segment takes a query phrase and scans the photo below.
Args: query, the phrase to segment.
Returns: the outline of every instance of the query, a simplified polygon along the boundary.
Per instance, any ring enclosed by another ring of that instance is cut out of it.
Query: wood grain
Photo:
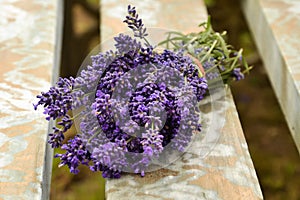
[[[277,97],[287,121],[290,130],[299,152],[300,152],[300,56],[300,2],[295,0],[244,0],[242,4],[245,15],[254,38],[260,54]]]
[[[48,124],[41,112],[34,112],[32,104],[35,100],[35,96],[42,91],[48,90],[57,73],[57,69],[58,57],[55,53],[58,49],[59,43],[56,42],[56,26],[61,23],[57,21],[57,13],[59,9],[57,1],[53,0],[42,1],[38,0],[2,0],[0,3],[0,64],[0,199],[8,200],[15,199],[48,199],[48,194],[49,182],[51,175],[51,159],[52,155],[46,144],[48,128]]]

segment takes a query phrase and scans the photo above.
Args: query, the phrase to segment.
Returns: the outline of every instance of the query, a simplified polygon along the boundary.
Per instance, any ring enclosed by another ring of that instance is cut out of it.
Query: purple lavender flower
[[[57,148],[61,146],[63,141],[65,137],[64,138],[63,132],[62,130],[57,128],[58,127],[53,127],[54,132],[49,134],[49,138],[48,142],[51,146],[53,148]]]
[[[67,111],[71,109],[72,103],[73,101],[71,96],[71,92],[73,88],[74,82],[74,80],[71,76],[70,79],[64,78],[59,78],[58,83],[57,81],[56,86],[49,88],[51,89],[47,92],[42,92],[41,95],[36,96],[39,100],[37,104],[34,104],[34,109],[36,110],[38,106],[42,105],[43,107],[44,105],[44,114],[47,115],[46,119],[49,120],[52,118],[54,120],[57,118],[65,116],[67,113]]]
[[[62,126],[62,132],[66,132],[69,128],[70,129],[73,123],[73,122],[70,116],[66,114],[61,120],[61,121],[57,123],[59,124],[57,125]]]
[[[203,67],[206,71],[207,70],[213,67],[214,65],[215,67],[215,59],[212,58],[208,60],[203,63]]]
[[[116,42],[115,47],[117,48],[118,52],[122,54],[126,53],[130,51],[133,51],[141,49],[141,43],[136,40],[137,39],[132,39],[130,36],[122,34],[120,34],[116,37],[114,37],[114,39]]]
[[[232,75],[237,81],[238,81],[242,79],[244,79],[244,74],[242,73],[240,68],[235,68],[234,70],[233,68]]]
[[[124,152],[124,149],[117,144],[115,143],[109,142],[105,144],[100,146],[100,147],[94,149],[94,150],[92,153],[94,158],[103,165],[107,167],[108,167],[109,170],[116,172],[121,172],[123,167],[127,165],[126,160]]]
[[[142,19],[139,19],[135,7],[130,7],[132,6],[128,5],[128,15],[127,15],[125,20],[124,21],[128,26],[129,28],[133,30],[134,34],[135,37],[144,38],[148,35],[146,32],[146,28],[142,27],[145,25],[142,23]]]
[[[34,104],[34,109],[36,110],[38,106],[42,105],[44,108],[44,112],[42,112],[46,115],[46,120],[61,118],[61,121],[57,123],[62,128],[53,127],[54,132],[49,134],[49,138],[48,142],[53,148],[57,148],[61,146],[64,139],[63,133],[70,129],[73,123],[73,122],[67,112],[72,109],[73,99],[71,93],[74,87],[75,79],[71,77],[69,79],[65,78],[59,78],[59,79],[55,86],[51,87],[48,92],[43,92],[39,95],[37,97],[39,100],[37,104]]]
[[[59,157],[61,161],[59,165],[59,167],[66,165],[70,168],[70,172],[76,174],[79,172],[78,168],[79,164],[88,165],[91,160],[92,160],[90,152],[87,151],[80,137],[81,136],[75,135],[74,139],[70,139],[67,144],[64,144],[61,148],[67,151],[63,154],[56,154],[55,157]]]
[[[160,152],[161,153],[163,149],[163,148],[162,144],[164,136],[160,134],[158,130],[152,129],[148,130],[143,134],[143,138],[141,142],[143,146],[144,153],[150,156],[150,157],[154,155],[158,156]]]
[[[221,75],[217,72],[208,72],[206,75],[207,80],[212,80],[217,78]]]

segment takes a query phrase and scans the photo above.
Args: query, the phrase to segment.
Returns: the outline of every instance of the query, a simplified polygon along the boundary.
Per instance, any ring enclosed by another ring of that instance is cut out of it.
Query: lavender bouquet
[[[154,46],[148,40],[149,35],[142,21],[138,16],[135,7],[128,6],[128,14],[124,21],[133,32],[133,36],[120,34],[114,38],[115,44],[115,49],[104,52],[100,52],[90,57],[91,63],[83,68],[76,78],[60,78],[53,87],[37,96],[38,101],[34,106],[35,111],[39,106],[43,106],[46,120],[58,120],[49,136],[48,143],[54,148],[61,148],[66,152],[54,155],[61,160],[60,166],[68,166],[71,173],[78,174],[78,165],[87,165],[93,171],[101,171],[104,178],[119,178],[122,172],[129,172],[138,173],[144,176],[145,172],[157,169],[172,162],[186,150],[193,139],[193,136],[201,131],[199,102],[208,95],[208,86],[216,87],[216,78],[220,78],[226,83],[244,78],[244,73],[250,69],[242,56],[242,51],[236,51],[226,44],[223,38],[224,34],[220,34],[213,31],[209,21],[201,25],[205,31],[185,35],[178,32],[169,32],[164,41]],[[65,142],[65,132],[69,130],[74,123],[78,133],[71,139]]]

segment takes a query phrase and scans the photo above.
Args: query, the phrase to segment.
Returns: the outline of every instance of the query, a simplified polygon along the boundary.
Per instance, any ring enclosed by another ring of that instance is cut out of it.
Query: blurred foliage
[[[91,51],[93,47],[100,43],[99,18],[99,0],[65,0],[64,23],[63,43],[61,69],[61,76],[76,76],[77,71],[86,55]],[[104,198],[105,181],[100,172],[91,172],[87,167],[83,166],[79,167],[80,173],[76,175],[70,173],[67,167],[58,168],[59,163],[59,159],[53,158],[53,168],[51,186],[50,199],[55,200],[81,200],[85,199],[92,200],[103,200]],[[66,135],[66,140],[76,133],[74,125]],[[61,153],[59,150],[55,150],[54,154]]]
[[[159,43],[158,45],[162,45],[169,49],[177,51],[179,50],[183,50],[193,57],[199,60],[205,69],[205,64],[212,65],[209,69],[206,69],[206,76],[216,71],[220,72],[221,77],[225,85],[235,80],[232,75],[234,70],[238,68],[244,74],[248,74],[252,67],[248,65],[242,53],[243,49],[236,50],[229,44],[225,41],[226,35],[226,31],[220,32],[215,32],[211,24],[210,17],[208,17],[207,21],[200,24],[198,28],[202,31],[185,34],[180,32],[173,31],[169,32],[165,40]],[[208,83],[212,89],[214,87],[214,83],[219,81],[213,78],[211,81],[208,77]],[[200,76],[203,76],[202,72],[198,69]]]
[[[100,17],[99,12],[99,0],[64,0],[64,16],[63,39],[62,52],[61,67],[61,71],[60,73],[62,77],[76,76],[78,70],[85,57],[86,57],[93,47],[100,43],[100,38],[99,21]]]
[[[69,168],[65,166],[58,168],[60,161],[58,158],[54,158],[52,166],[53,171],[52,172],[51,188],[50,195],[50,199],[55,200],[81,200],[85,199],[92,200],[104,200],[105,190],[105,181],[100,172],[91,172],[87,166],[80,166],[79,168],[80,172],[76,175],[70,173]],[[66,137],[64,143],[76,134],[76,129],[74,125],[65,134]],[[63,153],[64,151],[60,149],[55,149],[54,155],[58,153]]]
[[[54,200],[81,200],[85,199],[92,200],[100,200],[104,199],[104,192],[105,182],[100,172],[95,173],[90,171],[87,166],[83,166],[79,167],[80,173],[76,175],[70,173],[68,168],[66,167],[59,168],[57,167],[59,163],[59,159],[53,159],[53,172],[51,188],[51,193],[50,197]],[[63,153],[56,150],[55,153]]]
[[[211,7],[215,6],[216,2],[216,0],[204,0],[205,3],[207,7]]]

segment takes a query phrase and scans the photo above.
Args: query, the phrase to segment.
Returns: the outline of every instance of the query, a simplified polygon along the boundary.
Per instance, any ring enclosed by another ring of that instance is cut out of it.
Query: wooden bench
[[[62,1],[17,0],[12,2],[5,0],[0,3],[1,20],[0,25],[6,29],[0,29],[0,50],[1,66],[0,70],[1,102],[0,107],[1,111],[0,136],[0,199],[48,199],[53,152],[46,143],[48,130],[52,125],[47,123],[41,113],[33,112],[31,102],[37,93],[48,89],[57,79],[60,56],[62,24]],[[226,88],[226,123],[218,143],[205,159],[196,156],[197,146],[196,142],[182,158],[166,168],[148,174],[143,178],[133,174],[126,175],[117,180],[108,180],[106,186],[106,196],[108,200],[121,199],[237,199],[263,199],[262,195],[253,165],[229,88]],[[158,26],[164,28],[183,30],[187,32],[195,31],[198,24],[206,20],[207,16],[206,10],[202,0],[192,0],[184,1],[176,0],[150,1],[135,1],[141,15],[149,27]],[[120,32],[127,30],[121,22],[124,17],[126,7],[129,1],[115,1],[102,0],[101,13],[102,17],[101,28],[102,41]]]
[[[204,158],[198,157],[196,152],[198,143],[194,142],[190,149],[179,160],[165,168],[154,172],[148,173],[142,178],[138,175],[129,174],[124,176],[120,179],[106,181],[106,200],[127,199],[213,199],[263,199],[262,194],[244,136],[230,90],[226,87],[226,123],[223,129],[219,140],[208,156]],[[177,0],[169,1],[165,0],[161,1],[152,1],[137,1],[133,3],[137,8],[147,27],[158,27],[178,30],[188,32],[197,31],[197,25],[207,20],[207,12],[204,4],[202,0],[189,0],[185,1]],[[128,0],[124,1],[119,1],[101,0],[101,42],[120,32],[129,31],[122,22],[124,18],[127,5],[133,2]]]
[[[250,28],[252,32],[258,49],[275,92],[284,114],[288,125],[299,152],[300,152],[300,56],[299,58],[300,52],[300,1],[278,0],[244,0],[242,3],[242,7]]]
[[[62,5],[61,1],[51,0],[47,1],[33,0],[23,1],[25,0],[9,1],[4,0],[0,2],[0,11],[1,15],[0,26],[0,94],[0,175],[0,199],[7,200],[20,199],[48,199],[51,176],[52,160],[53,155],[52,150],[46,142],[47,138],[48,128],[52,126],[47,123],[42,113],[34,112],[32,104],[37,94],[48,89],[56,81],[58,74],[58,67],[60,64],[60,55],[62,23]]]

